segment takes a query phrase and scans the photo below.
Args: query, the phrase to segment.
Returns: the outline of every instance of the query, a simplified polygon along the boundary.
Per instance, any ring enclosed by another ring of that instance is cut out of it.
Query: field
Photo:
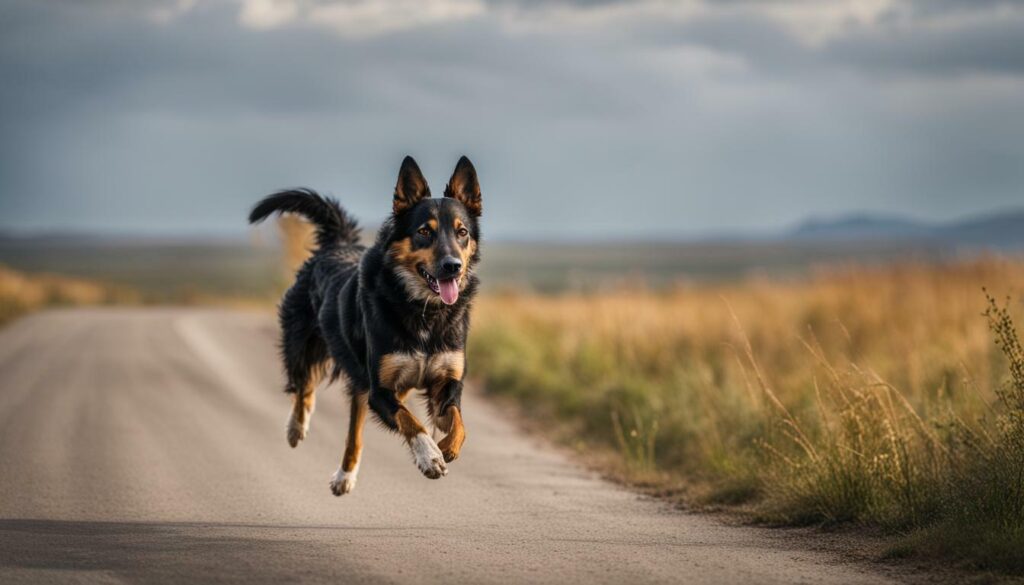
[[[88,280],[45,274],[26,275],[0,265],[0,326],[25,313],[45,307],[110,304],[128,304],[140,302],[141,296],[136,292],[128,288],[101,284]]]
[[[171,242],[74,239],[65,241],[58,239],[0,240],[0,264],[27,274],[44,273],[57,274],[130,288],[154,302],[174,303],[191,302],[214,298],[238,298],[272,300],[274,295],[287,281],[279,262],[280,252],[275,248],[243,242]]]
[[[484,243],[484,261],[480,269],[485,291],[530,290],[548,293],[571,291],[589,292],[630,285],[661,289],[682,282],[715,282],[760,275],[776,277],[805,275],[812,266],[842,263],[877,264],[912,259],[932,261],[956,257],[957,249],[910,242],[867,243],[849,242],[813,243],[789,242],[688,242],[550,243],[501,241]],[[282,270],[282,246],[288,258],[299,257],[313,242],[305,229],[284,223],[277,226],[285,232],[277,234],[271,225],[254,233],[253,241],[164,241],[129,239],[49,238],[0,238],[0,264],[28,273],[45,272],[90,279],[130,287],[157,301],[168,302],[216,297],[246,298],[273,302],[292,277],[286,267]],[[365,229],[365,235],[373,236],[373,229]]]
[[[1024,361],[1010,318],[1021,315],[1024,263],[991,258],[968,262],[827,270],[797,280],[753,280],[717,285],[697,285],[656,292],[644,289],[585,295],[496,294],[480,299],[471,342],[472,371],[492,393],[513,398],[532,421],[586,454],[603,453],[604,470],[666,494],[680,489],[686,502],[736,506],[767,522],[791,525],[853,523],[874,526],[903,537],[891,554],[932,554],[995,570],[1024,573],[1024,397]],[[1000,300],[988,301],[982,285]],[[1004,295],[1015,298],[1006,313]]]

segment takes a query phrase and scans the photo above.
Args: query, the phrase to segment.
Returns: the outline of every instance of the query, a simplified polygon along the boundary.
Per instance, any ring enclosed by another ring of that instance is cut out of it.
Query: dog
[[[359,226],[336,201],[309,189],[284,190],[265,197],[253,208],[248,221],[254,225],[277,213],[301,214],[316,227],[316,249],[302,267],[279,305],[282,356],[292,408],[287,426],[287,441],[293,448],[306,437],[315,405],[315,389],[329,372],[331,381],[342,379],[350,397],[350,420],[343,459],[330,481],[331,491],[338,496],[352,492],[357,481],[362,447],[362,429],[369,409],[384,427],[400,435],[411,451],[416,466],[430,480],[447,475],[449,463],[458,458],[466,437],[461,410],[461,398],[467,369],[465,354],[471,305],[480,283],[474,270],[480,259],[481,192],[474,165],[465,157],[460,157],[442,198],[432,198],[427,183],[414,159],[406,156],[400,168],[389,218],[383,223],[372,246],[361,246]],[[404,403],[407,395],[417,388],[424,395],[430,419],[445,436],[437,443]]]

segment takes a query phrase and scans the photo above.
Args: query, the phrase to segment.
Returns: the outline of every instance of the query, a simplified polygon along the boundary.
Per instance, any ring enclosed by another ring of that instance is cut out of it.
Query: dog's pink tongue
[[[449,279],[447,280],[439,280],[438,282],[440,295],[443,302],[448,305],[452,305],[457,301],[459,293],[458,285],[456,279]]]

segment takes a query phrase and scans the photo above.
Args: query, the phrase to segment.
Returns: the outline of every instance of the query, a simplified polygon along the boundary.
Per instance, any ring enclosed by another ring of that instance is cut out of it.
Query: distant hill
[[[900,241],[941,244],[945,246],[968,247],[1024,248],[1024,209],[1016,209],[944,223],[929,223],[896,216],[862,214],[848,215],[830,219],[810,219],[803,222],[784,236],[784,240],[807,241]]]
[[[855,214],[829,219],[811,218],[798,225],[787,237],[797,239],[857,240],[881,238],[888,239],[915,239],[931,235],[933,227],[910,219],[894,216]]]

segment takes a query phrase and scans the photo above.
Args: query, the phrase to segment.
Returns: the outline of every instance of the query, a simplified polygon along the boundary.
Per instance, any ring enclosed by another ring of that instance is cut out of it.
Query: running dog
[[[480,282],[473,271],[479,260],[481,193],[475,169],[465,156],[458,162],[442,198],[431,198],[429,187],[414,159],[403,159],[393,197],[391,214],[381,227],[372,247],[360,245],[358,224],[334,200],[307,189],[286,190],[267,196],[253,208],[248,222],[257,224],[275,213],[298,213],[316,226],[317,247],[280,303],[281,351],[292,406],[286,437],[292,448],[305,438],[314,408],[317,383],[329,373],[332,381],[342,378],[350,396],[350,417],[345,454],[329,485],[336,496],[351,492],[356,484],[362,446],[362,430],[369,408],[385,427],[399,434],[409,447],[416,465],[426,478],[437,479],[447,474],[447,464],[458,457],[466,436],[461,413],[461,397],[466,370],[465,352],[471,304]],[[422,390],[432,422],[445,435],[437,444],[403,402],[413,389]]]

